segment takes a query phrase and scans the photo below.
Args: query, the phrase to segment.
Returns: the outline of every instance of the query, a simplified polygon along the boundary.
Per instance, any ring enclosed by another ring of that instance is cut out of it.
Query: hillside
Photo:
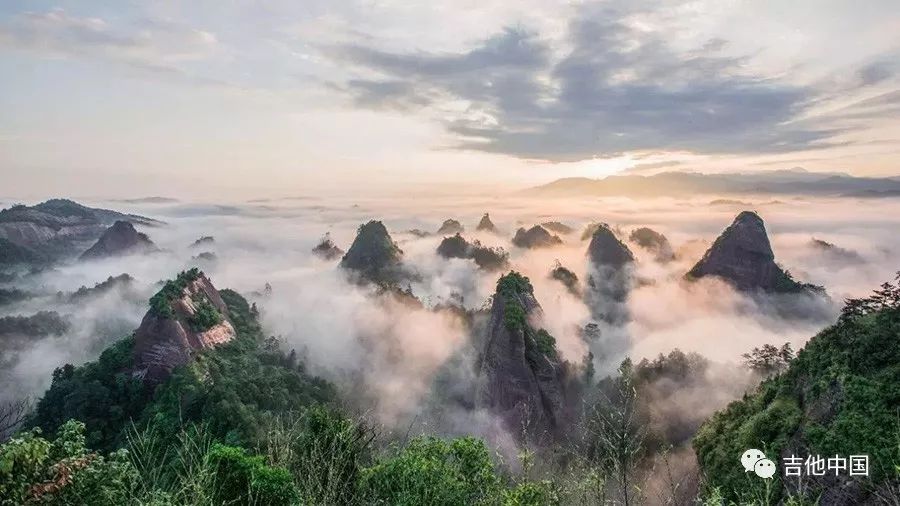
[[[886,283],[869,298],[849,300],[838,322],[812,338],[783,373],[766,381],[754,392],[715,415],[702,426],[693,442],[701,468],[707,480],[707,487],[732,500],[751,500],[750,494],[758,493],[763,481],[749,479],[736,463],[739,455],[748,448],[760,448],[780,465],[784,457],[816,455],[869,455],[871,479],[852,479],[846,476],[804,477],[802,484],[795,478],[775,478],[774,499],[805,494],[807,500],[819,498],[821,504],[880,504],[879,495],[890,480],[897,486],[897,467],[900,462],[898,411],[900,404],[900,286]]]

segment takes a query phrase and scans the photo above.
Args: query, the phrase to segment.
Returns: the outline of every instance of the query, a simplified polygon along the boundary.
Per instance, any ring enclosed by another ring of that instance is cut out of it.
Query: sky
[[[900,4],[895,0],[771,0],[632,1],[470,0],[419,2],[397,0],[141,1],[79,1],[6,0],[0,4],[0,171],[6,196],[200,196],[299,195],[327,191],[361,192],[392,188],[516,189],[564,177],[684,170],[715,172],[772,170],[796,167],[869,176],[900,175]]]

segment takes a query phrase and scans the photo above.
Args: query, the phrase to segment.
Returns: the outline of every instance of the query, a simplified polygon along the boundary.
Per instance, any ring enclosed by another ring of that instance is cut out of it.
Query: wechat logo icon
[[[776,467],[774,462],[768,459],[762,451],[755,449],[747,449],[742,455],[740,460],[745,472],[753,472],[758,476],[765,479],[772,478],[776,472]]]

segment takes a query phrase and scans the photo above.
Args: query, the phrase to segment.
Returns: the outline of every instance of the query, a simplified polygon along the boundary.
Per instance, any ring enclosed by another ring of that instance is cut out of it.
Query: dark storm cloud
[[[650,149],[675,149],[709,153],[726,152],[764,153],[793,151],[826,145],[836,131],[794,121],[816,99],[816,90],[749,75],[741,69],[745,59],[721,55],[728,42],[717,38],[690,53],[678,52],[668,44],[665,33],[637,30],[629,20],[636,12],[626,9],[587,7],[567,26],[567,53],[554,56],[547,41],[530,32],[510,28],[468,51],[456,54],[414,53],[392,53],[361,45],[343,47],[339,57],[380,76],[377,80],[352,80],[345,85],[358,104],[373,107],[408,107],[436,106],[449,101],[466,104],[463,113],[440,115],[448,130],[457,136],[457,148],[510,154],[522,158],[564,161],[615,155],[624,151]]]

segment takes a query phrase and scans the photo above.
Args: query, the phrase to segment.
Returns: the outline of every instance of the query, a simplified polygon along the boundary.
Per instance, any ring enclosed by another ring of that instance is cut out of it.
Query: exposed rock
[[[608,226],[604,224],[600,224],[594,230],[588,250],[588,254],[592,264],[596,267],[611,267],[617,269],[625,265],[634,261],[634,257],[632,253],[625,244],[620,241]]]
[[[160,291],[150,299],[150,309],[144,317],[139,328],[135,332],[135,360],[134,375],[152,383],[159,383],[170,375],[173,369],[189,362],[196,353],[232,340],[235,336],[235,330],[228,318],[228,310],[220,295],[207,277],[196,268],[181,273],[173,280],[168,281]]]
[[[104,232],[94,245],[81,255],[81,260],[97,259],[135,253],[147,253],[160,251],[146,234],[137,232],[132,224],[126,221],[117,221]]]
[[[213,236],[202,236],[191,244],[190,247],[195,248],[201,247],[208,246],[215,244],[215,240]]]
[[[512,241],[513,244],[518,247],[531,249],[536,248],[550,247],[564,243],[558,236],[550,234],[548,231],[539,225],[536,225],[527,230],[523,228],[518,229]]]
[[[552,232],[566,235],[575,232],[573,228],[560,222],[556,221],[549,221],[541,224],[544,228]]]
[[[492,248],[484,246],[477,240],[473,241],[470,245],[461,235],[457,233],[453,236],[444,238],[437,249],[437,253],[444,258],[454,258],[473,259],[480,268],[490,271],[504,269],[508,266],[508,254],[501,248]]]
[[[401,259],[403,252],[393,241],[384,225],[379,221],[373,220],[359,227],[357,235],[349,250],[343,257],[340,263],[340,267],[353,273],[364,281],[379,283],[396,283],[409,276],[402,269]]]
[[[550,274],[551,279],[557,280],[563,284],[572,295],[580,296],[581,292],[577,275],[570,270],[562,266],[558,260]]]
[[[439,235],[444,235],[462,233],[464,230],[464,228],[459,221],[452,219],[446,219],[436,233]]]
[[[498,415],[512,434],[520,435],[524,432],[530,440],[542,440],[560,437],[571,415],[567,394],[570,390],[568,364],[560,359],[552,336],[539,327],[542,314],[541,308],[533,294],[533,288],[527,278],[514,271],[500,278],[493,300],[487,334],[480,357],[479,387],[476,396],[476,405]]]
[[[478,224],[476,228],[477,231],[485,231],[495,233],[498,231],[496,227],[490,218],[488,213],[485,213],[482,217]]]
[[[657,261],[662,262],[669,262],[675,258],[673,250],[667,238],[662,234],[646,227],[642,227],[632,231],[628,239],[642,248],[654,254]]]
[[[763,220],[754,212],[746,211],[740,213],[715,241],[702,258],[688,273],[689,280],[710,276],[719,277],[741,291],[784,292],[799,292],[812,287],[797,282],[776,264]]]
[[[335,245],[330,236],[330,233],[326,233],[320,242],[312,250],[313,254],[325,260],[331,261],[341,257],[345,254],[342,249]]]

